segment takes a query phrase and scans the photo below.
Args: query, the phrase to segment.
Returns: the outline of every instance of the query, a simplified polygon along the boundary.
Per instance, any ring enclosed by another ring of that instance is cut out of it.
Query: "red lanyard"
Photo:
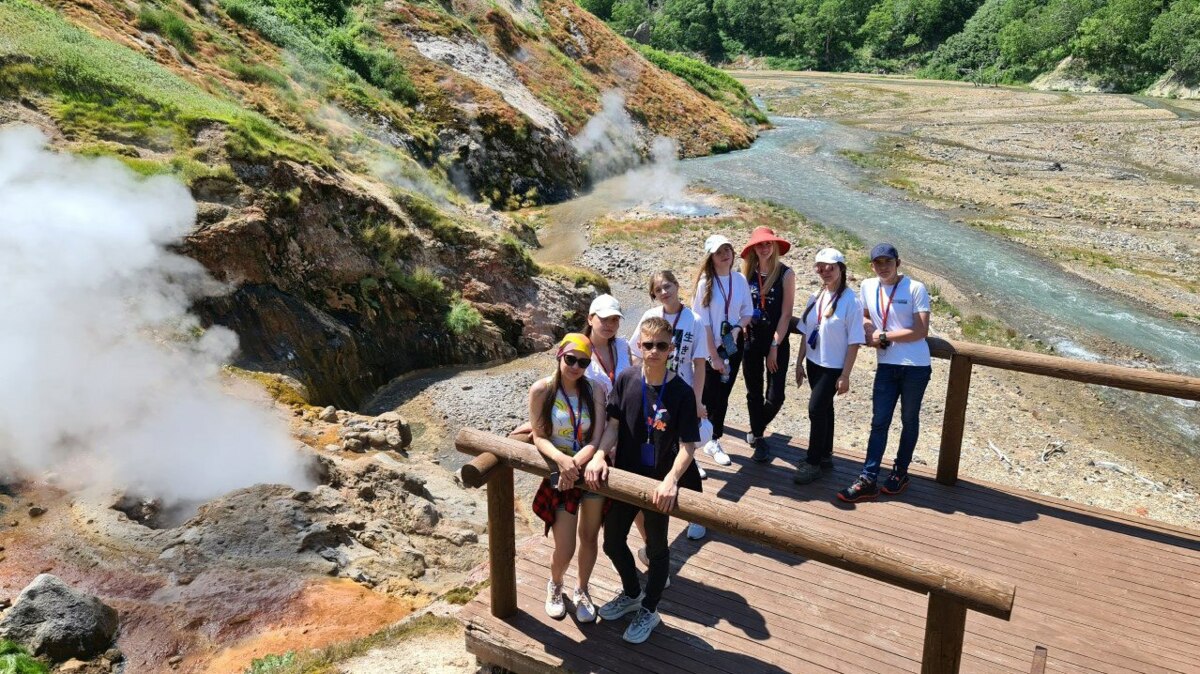
[[[564,401],[568,408],[571,423],[573,430],[573,436],[574,446],[573,451],[578,452],[582,444],[582,435],[581,428],[583,413],[583,402],[581,397],[579,400],[580,409],[577,415],[568,395],[560,381],[559,391],[562,395]],[[580,385],[587,385],[585,383]]]
[[[882,281],[877,288],[877,312],[881,317],[881,325],[879,329],[883,331],[887,331],[887,323],[895,294],[904,276],[899,276],[897,280],[889,294],[887,306],[883,307],[883,302]]]
[[[823,289],[822,294],[818,299],[817,306],[817,327],[819,328],[824,317],[822,299],[833,299],[828,290],[824,290]]]
[[[765,317],[766,311],[767,290],[763,287],[767,277],[759,272],[756,272],[758,281],[759,295],[759,304],[761,310]]]
[[[613,366],[611,370],[604,362],[604,360],[600,353],[600,349],[596,348],[593,342],[593,352],[602,370],[610,380],[610,382],[615,383],[615,375],[616,355],[614,342],[616,340],[610,340],[609,346],[611,350],[610,352],[612,356]]]
[[[729,289],[728,294],[720,282],[719,276],[715,276],[715,281],[720,292],[724,300],[724,321],[728,324],[730,306],[732,293],[732,269],[728,277]]]

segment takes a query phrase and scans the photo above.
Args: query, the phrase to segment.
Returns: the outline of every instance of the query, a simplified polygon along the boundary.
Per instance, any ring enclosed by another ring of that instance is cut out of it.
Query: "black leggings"
[[[610,500],[611,506],[605,518],[603,549],[621,578],[624,594],[635,599],[642,591],[633,556],[627,544],[628,533],[639,511],[643,514],[646,531],[646,543],[649,566],[642,606],[651,611],[655,610],[666,583],[670,567],[670,555],[668,545],[668,532],[669,516],[661,511],[643,508],[617,500]]]
[[[729,377],[727,382],[721,382],[721,375],[707,363],[705,364],[706,372],[705,382],[702,394],[702,401],[707,411],[709,420],[713,427],[713,439],[720,439],[723,435],[725,418],[727,413],[730,395],[738,374],[742,359],[743,351],[739,349],[729,360]]]
[[[790,360],[790,342],[786,338],[777,348],[777,370],[773,374],[766,371],[766,359],[770,349],[769,340],[763,339],[751,342],[745,353],[743,373],[746,390],[751,433],[756,437],[764,437],[767,426],[775,417],[783,405],[785,398],[788,365]],[[765,378],[765,398],[764,395],[764,376]]]
[[[833,369],[820,366],[806,358],[805,364],[810,387],[810,397],[808,407],[810,426],[809,442],[806,461],[810,464],[817,465],[823,460],[832,457],[835,418],[834,397],[836,393],[836,384],[844,369]]]

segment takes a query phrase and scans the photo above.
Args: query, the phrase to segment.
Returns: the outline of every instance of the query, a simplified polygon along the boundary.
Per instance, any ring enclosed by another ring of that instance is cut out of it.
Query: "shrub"
[[[444,284],[433,272],[426,268],[419,267],[410,275],[398,268],[393,268],[389,273],[389,278],[397,287],[400,292],[405,295],[423,311],[435,312],[449,306],[450,300]]]
[[[294,652],[290,651],[281,655],[270,654],[262,658],[255,658],[248,669],[244,670],[244,674],[274,674],[282,671],[294,664],[297,655]]]
[[[187,52],[192,52],[195,48],[195,40],[191,28],[182,17],[168,9],[161,9],[143,8],[139,13],[137,21],[139,28],[162,35],[178,48]]]
[[[482,325],[482,316],[478,310],[467,301],[460,298],[455,301],[446,317],[446,324],[452,333],[460,336],[470,333]]]
[[[266,65],[246,63],[237,59],[230,59],[225,66],[241,81],[261,84],[268,83],[280,88],[285,88],[288,82],[287,77],[278,71]]]

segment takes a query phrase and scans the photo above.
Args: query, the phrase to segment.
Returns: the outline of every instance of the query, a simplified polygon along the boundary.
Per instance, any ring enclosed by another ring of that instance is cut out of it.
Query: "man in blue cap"
[[[838,498],[848,503],[877,497],[880,491],[891,496],[902,492],[909,482],[908,470],[918,438],[920,408],[931,374],[930,352],[925,339],[929,330],[930,298],[924,285],[899,273],[900,257],[896,247],[889,243],[880,243],[871,250],[871,266],[878,277],[862,281],[860,291],[864,314],[864,330],[868,346],[876,348],[878,365],[873,388],[873,413],[866,460],[861,474],[853,484],[837,493]],[[882,485],[878,485],[878,475],[886,449],[889,430],[897,402],[901,405],[902,432],[893,469]]]

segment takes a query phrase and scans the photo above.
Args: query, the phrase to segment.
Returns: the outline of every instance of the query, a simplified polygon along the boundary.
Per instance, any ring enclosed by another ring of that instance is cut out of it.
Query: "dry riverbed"
[[[875,152],[850,155],[851,159],[877,173],[881,180],[962,222],[989,231],[1035,249],[1068,270],[1183,321],[1200,323],[1200,200],[1200,106],[1195,102],[1146,99],[1115,95],[1063,93],[869,76],[803,73],[742,72],[737,74],[774,115],[828,118],[881,133]]]

